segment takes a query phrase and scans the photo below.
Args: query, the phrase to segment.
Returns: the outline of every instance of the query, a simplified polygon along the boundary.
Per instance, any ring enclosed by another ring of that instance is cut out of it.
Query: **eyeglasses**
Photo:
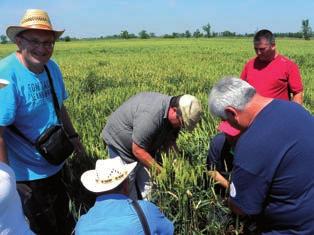
[[[45,42],[41,42],[37,40],[31,40],[26,38],[22,36],[18,36],[29,43],[32,47],[37,48],[41,46],[41,44],[44,48],[48,49],[52,49],[54,46],[55,42],[48,42],[50,41]]]

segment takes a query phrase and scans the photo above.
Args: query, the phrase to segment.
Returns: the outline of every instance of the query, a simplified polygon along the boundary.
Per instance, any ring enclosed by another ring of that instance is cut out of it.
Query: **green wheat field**
[[[186,39],[108,40],[57,42],[55,48],[53,59],[60,65],[69,96],[66,104],[73,123],[79,133],[84,144],[88,156],[79,158],[74,155],[67,163],[69,173],[65,180],[70,190],[69,195],[72,199],[70,206],[76,219],[88,209],[93,204],[94,196],[84,190],[80,184],[79,179],[83,171],[93,168],[97,158],[107,158],[107,153],[100,135],[108,116],[129,97],[139,92],[146,91],[154,91],[172,95],[187,93],[197,96],[202,102],[204,113],[202,121],[192,133],[182,132],[177,142],[182,153],[163,156],[164,171],[159,175],[153,177],[154,187],[152,199],[170,219],[174,221],[176,234],[243,234],[243,220],[233,216],[225,205],[225,198],[215,194],[213,182],[206,176],[205,162],[209,140],[217,132],[216,128],[218,121],[209,115],[207,105],[207,97],[212,85],[222,77],[228,75],[239,76],[245,62],[254,55],[251,38],[234,39],[216,38],[206,39]],[[279,52],[297,62],[301,72],[305,89],[304,106],[314,115],[314,42],[310,41],[286,39],[277,39],[277,48]],[[0,45],[0,59],[16,50],[15,44]]]

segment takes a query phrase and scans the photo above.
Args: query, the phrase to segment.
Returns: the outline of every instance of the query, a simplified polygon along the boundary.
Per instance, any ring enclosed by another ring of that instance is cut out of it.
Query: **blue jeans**
[[[110,158],[114,158],[118,156],[120,156],[120,155],[116,149],[111,145],[106,146],[108,147],[108,153]]]

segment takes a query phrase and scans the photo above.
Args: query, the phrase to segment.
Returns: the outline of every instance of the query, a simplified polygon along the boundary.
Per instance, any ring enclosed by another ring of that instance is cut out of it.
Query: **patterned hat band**
[[[128,175],[128,172],[126,171],[122,173],[118,172],[117,171],[118,175],[114,176],[108,176],[111,178],[107,178],[109,177],[107,176],[106,175],[107,179],[102,179],[100,178],[98,173],[96,171],[96,177],[98,177],[94,180],[98,183],[105,184],[113,183],[111,182],[116,181],[123,179],[122,178]]]
[[[50,18],[38,16],[32,16],[34,17],[30,17],[28,18],[22,19],[21,24],[22,25],[27,23],[30,22],[38,24],[38,22],[41,22],[46,23],[50,25],[51,25],[51,23],[49,19]]]

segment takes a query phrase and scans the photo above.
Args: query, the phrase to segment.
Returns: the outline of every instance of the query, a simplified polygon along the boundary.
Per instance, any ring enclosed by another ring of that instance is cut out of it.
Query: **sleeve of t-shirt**
[[[221,161],[221,154],[223,146],[225,141],[225,137],[224,134],[219,134],[215,136],[214,136],[212,140],[210,142],[207,158],[207,162],[206,162],[208,171],[209,170],[214,170],[214,169],[219,171],[222,170],[222,167],[220,163]]]
[[[299,69],[297,65],[298,64],[296,64],[292,62],[290,65],[289,70],[288,80],[290,91],[294,94],[296,94],[303,91],[303,87],[302,80]]]
[[[246,214],[249,215],[254,215],[259,214],[262,210],[264,201],[267,194],[269,188],[269,184],[266,180],[259,176],[251,173],[245,170],[238,166],[234,166],[231,177],[230,190],[230,200]]]
[[[142,148],[147,150],[151,144],[153,139],[156,134],[156,133],[160,127],[160,124],[153,120],[155,120],[155,119],[150,113],[146,112],[138,112],[134,118],[133,122],[133,126],[132,141],[138,145]]]
[[[11,79],[7,79],[7,77],[2,75],[1,74],[1,78],[9,81],[10,83],[5,87],[0,89],[0,103],[1,101],[0,110],[0,126],[7,126],[13,123],[15,118],[16,112],[16,108],[18,105],[18,96],[17,96],[15,84],[13,83]]]

